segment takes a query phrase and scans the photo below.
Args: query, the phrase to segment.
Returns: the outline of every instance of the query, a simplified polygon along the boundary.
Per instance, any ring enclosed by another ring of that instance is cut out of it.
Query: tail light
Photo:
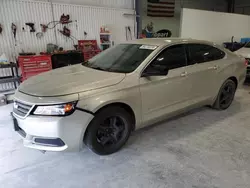
[[[249,62],[249,59],[245,59],[245,66],[248,66]]]

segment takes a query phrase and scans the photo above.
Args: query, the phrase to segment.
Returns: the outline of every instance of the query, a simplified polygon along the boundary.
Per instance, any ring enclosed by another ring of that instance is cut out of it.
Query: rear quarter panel
[[[228,55],[228,62],[232,68],[232,71],[233,69],[232,75],[237,78],[238,83],[238,87],[241,87],[245,79],[246,75],[246,69],[245,58],[241,56],[236,55],[236,54],[229,51],[227,57]]]
[[[245,79],[246,73],[245,59],[238,56],[233,53],[229,52],[226,51],[226,57],[220,61],[218,63],[219,69],[217,70],[216,81],[216,92],[214,97],[214,101],[215,100],[220,89],[222,85],[225,81],[231,77],[235,77],[237,80],[238,84],[238,88],[241,87]]]

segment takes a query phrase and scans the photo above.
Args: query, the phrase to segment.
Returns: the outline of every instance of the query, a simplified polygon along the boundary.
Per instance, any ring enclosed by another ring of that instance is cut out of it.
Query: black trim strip
[[[94,115],[94,113],[88,110],[83,109],[78,107],[75,107],[75,109],[80,111],[88,113],[92,115]]]
[[[65,143],[59,138],[52,138],[54,139],[48,138],[43,138],[35,137],[34,141],[35,141],[36,144],[46,146],[57,147],[61,147],[65,146]]]

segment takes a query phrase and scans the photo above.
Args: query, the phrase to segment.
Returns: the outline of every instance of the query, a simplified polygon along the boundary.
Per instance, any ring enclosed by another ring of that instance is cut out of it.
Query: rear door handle
[[[182,74],[181,72],[181,77],[186,77],[187,76],[187,72],[183,72]]]
[[[219,68],[217,65],[215,66],[210,67],[207,69],[212,70],[217,70]]]

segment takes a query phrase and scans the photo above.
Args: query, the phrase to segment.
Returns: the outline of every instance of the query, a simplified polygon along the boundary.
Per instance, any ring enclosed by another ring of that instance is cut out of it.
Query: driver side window
[[[166,49],[157,56],[153,61],[147,68],[148,69],[154,69],[150,71],[152,71],[155,69],[160,70],[162,70],[157,68],[160,67],[164,67],[164,68],[169,70],[183,67],[187,65],[186,51],[184,45],[174,45],[176,46],[172,46]]]

